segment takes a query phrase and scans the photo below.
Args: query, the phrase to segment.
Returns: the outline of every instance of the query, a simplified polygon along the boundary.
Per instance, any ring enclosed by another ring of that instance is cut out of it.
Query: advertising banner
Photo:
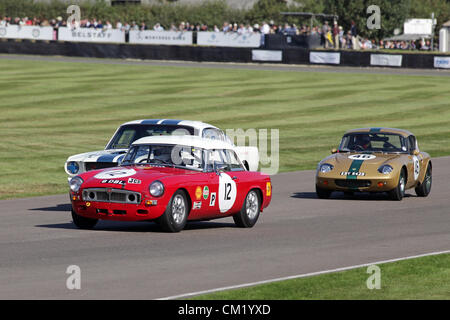
[[[388,66],[401,67],[402,65],[402,55],[395,55],[375,54],[371,54],[370,64],[374,66]]]
[[[435,68],[439,68],[450,69],[450,57],[434,57],[434,66]]]
[[[58,30],[58,40],[76,42],[93,42],[116,43],[125,43],[125,32],[121,30],[117,29],[112,29],[108,30],[89,28],[75,28],[75,29],[64,27],[60,27]]]
[[[11,25],[7,26],[0,26],[0,38],[19,39],[25,39],[46,40],[53,40],[53,28],[49,26],[48,27],[32,26],[28,26]]]
[[[230,47],[243,47],[256,48],[260,47],[261,43],[261,35],[258,33],[246,33],[242,34],[236,33],[212,32],[197,32],[197,44],[207,46]]]
[[[281,62],[282,60],[282,51],[280,50],[252,50],[252,60],[255,61],[268,61]]]
[[[193,45],[193,32],[162,31],[158,31],[144,30],[146,31],[131,30],[129,33],[129,43],[138,44],[145,44],[168,45]]]
[[[322,52],[310,52],[310,63],[323,64],[340,64],[340,53]]]

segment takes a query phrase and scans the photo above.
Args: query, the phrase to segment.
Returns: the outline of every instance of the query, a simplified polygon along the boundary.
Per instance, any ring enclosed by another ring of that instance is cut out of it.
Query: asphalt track
[[[278,64],[256,63],[227,63],[205,62],[174,61],[152,60],[113,59],[99,58],[90,58],[59,56],[18,55],[14,54],[0,54],[0,60],[19,60],[60,62],[81,63],[94,63],[118,65],[137,65],[142,66],[177,67],[203,68],[226,69],[255,70],[293,72],[334,73],[357,73],[370,74],[393,75],[424,76],[435,76],[450,77],[450,70],[440,69],[418,69],[396,68],[388,68],[372,67],[368,68],[320,65],[294,65]]]
[[[71,223],[68,195],[64,195],[0,201],[0,299],[152,299],[270,279],[345,267],[396,258],[450,250],[450,210],[449,206],[450,182],[450,157],[434,158],[433,183],[432,192],[428,198],[417,198],[411,189],[402,202],[389,201],[385,196],[361,194],[349,199],[337,194],[330,200],[317,200],[314,191],[314,171],[282,173],[273,177],[273,203],[265,211],[253,229],[236,229],[231,218],[206,222],[189,223],[185,231],[175,234],[162,233],[153,223],[132,223],[100,222],[94,231],[77,230]],[[68,265],[78,265],[81,269],[81,290],[68,290],[66,286]]]

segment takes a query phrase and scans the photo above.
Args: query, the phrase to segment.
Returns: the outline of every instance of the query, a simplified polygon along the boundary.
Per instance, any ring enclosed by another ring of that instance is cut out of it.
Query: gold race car
[[[340,191],[350,195],[356,192],[387,192],[392,200],[402,200],[407,189],[415,188],[416,196],[425,197],[431,192],[432,178],[432,165],[430,155],[420,151],[415,136],[410,132],[405,130],[388,128],[364,128],[351,130],[345,133],[338,149],[332,149],[332,155],[319,162],[316,175],[316,192],[318,197],[322,199],[329,198],[333,191]]]

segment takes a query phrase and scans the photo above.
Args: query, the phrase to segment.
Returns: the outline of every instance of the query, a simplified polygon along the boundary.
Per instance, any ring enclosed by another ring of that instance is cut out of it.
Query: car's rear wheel
[[[83,229],[93,229],[97,223],[98,221],[98,219],[94,219],[83,217],[79,215],[72,209],[72,218],[73,222],[78,228]]]
[[[325,189],[323,189],[319,187],[316,185],[316,193],[318,198],[322,199],[326,199],[330,198],[332,191]]]
[[[416,191],[417,196],[422,197],[427,197],[429,194],[431,190],[432,182],[432,169],[430,165],[428,165],[423,182],[415,188],[415,193]]]
[[[396,188],[390,191],[389,194],[390,198],[395,201],[400,201],[403,199],[405,192],[406,180],[406,176],[405,171],[406,170],[402,169],[399,176],[398,182]]]
[[[249,191],[244,201],[244,203],[239,213],[233,215],[233,219],[235,223],[238,227],[245,228],[249,228],[253,227],[256,223],[259,217],[261,210],[261,200],[259,195],[257,191],[253,189]]]
[[[174,194],[168,204],[166,210],[162,216],[157,219],[158,224],[161,226],[164,231],[171,232],[178,232],[182,230],[185,226],[187,222],[187,218],[189,210],[188,203],[185,192],[181,190],[177,190]]]

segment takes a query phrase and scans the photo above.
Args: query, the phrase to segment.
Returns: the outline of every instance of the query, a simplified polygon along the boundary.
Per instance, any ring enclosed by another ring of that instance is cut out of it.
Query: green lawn
[[[2,170],[0,177],[0,199],[67,192],[67,181],[63,166],[68,155],[102,149],[118,126],[125,121],[144,118],[168,118],[202,120],[224,128],[280,129],[280,171],[311,169],[338,144],[343,133],[350,128],[370,126],[385,126],[405,128],[417,134],[421,148],[435,156],[450,155],[450,77],[376,75],[243,70],[119,65],[33,61],[0,60],[0,163]]]
[[[233,300],[237,299],[248,300],[293,300],[308,299],[329,300],[340,299],[344,300],[387,299],[431,299],[435,300],[450,299],[450,254],[441,254],[443,255],[432,256],[378,265],[381,272],[381,288],[368,290],[366,283],[371,274],[367,274],[367,268],[362,268],[310,277],[284,281],[240,289],[219,292],[195,297],[194,299],[203,300],[213,299],[220,300]]]

